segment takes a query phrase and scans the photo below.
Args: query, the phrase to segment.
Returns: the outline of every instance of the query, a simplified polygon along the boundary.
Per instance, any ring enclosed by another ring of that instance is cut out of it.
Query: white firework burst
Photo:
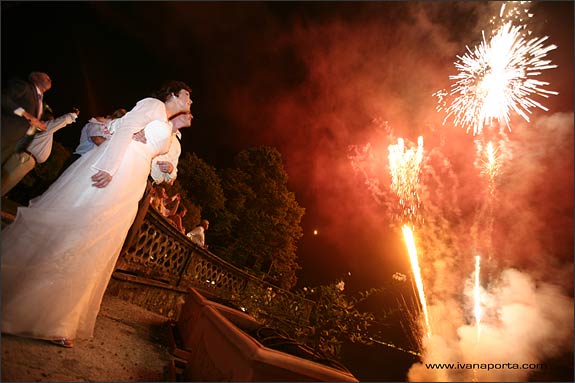
[[[558,67],[549,60],[544,59],[548,52],[558,47],[554,45],[543,46],[548,36],[527,40],[522,36],[521,27],[506,22],[487,43],[484,32],[482,42],[472,50],[468,47],[465,55],[456,57],[460,60],[454,63],[459,73],[449,77],[453,82],[449,96],[455,97],[447,108],[444,122],[453,115],[454,124],[466,128],[467,132],[473,129],[473,135],[481,133],[484,126],[489,126],[495,120],[505,124],[510,131],[510,112],[514,111],[528,121],[532,108],[537,107],[547,111],[546,107],[531,97],[538,95],[545,98],[559,93],[543,88],[550,83],[534,79],[544,70]],[[444,108],[446,92],[436,92],[439,98],[438,111]]]

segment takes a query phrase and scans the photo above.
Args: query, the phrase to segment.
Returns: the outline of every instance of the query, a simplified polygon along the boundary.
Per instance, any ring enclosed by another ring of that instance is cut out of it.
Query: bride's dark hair
[[[152,94],[152,97],[156,98],[163,102],[167,101],[168,97],[173,94],[177,95],[183,88],[191,94],[192,90],[186,83],[179,81],[168,81],[163,84],[159,89]]]

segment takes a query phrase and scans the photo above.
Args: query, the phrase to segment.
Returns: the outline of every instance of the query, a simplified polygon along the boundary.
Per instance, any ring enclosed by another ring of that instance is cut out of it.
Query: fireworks
[[[488,179],[489,187],[489,193],[493,196],[495,192],[495,178],[500,174],[501,168],[501,159],[497,149],[490,140],[485,146],[479,139],[476,143],[478,160],[476,160],[476,164],[480,169],[480,174]]]
[[[395,345],[389,342],[387,342],[370,337],[369,340],[379,344],[384,345],[397,350],[408,353],[412,355],[420,357],[422,353],[411,350],[406,349]]]
[[[421,335],[424,329],[419,302],[415,295],[410,295],[409,304],[406,300],[403,294],[397,300],[399,308],[400,307],[405,319],[400,322],[402,328],[407,337],[408,343],[411,349],[417,350],[420,352],[424,350],[423,338]]]
[[[413,232],[409,226],[405,225],[402,228],[402,229],[409,255],[411,265],[417,289],[419,298],[421,304],[425,322],[427,336],[430,337],[431,335],[431,328],[427,308],[427,304],[424,291],[420,268],[419,265]]]
[[[499,167],[496,154],[496,151],[493,146],[493,144],[490,140],[487,145],[485,153],[486,159],[484,162],[485,166],[484,170],[484,174],[488,175],[491,179],[497,175]]]
[[[489,21],[489,23],[497,28],[491,31],[493,33],[503,24],[509,22],[513,22],[518,25],[521,25],[523,29],[526,29],[527,24],[534,15],[529,11],[530,1],[513,1],[511,2],[502,2],[498,16],[494,15]],[[531,30],[526,33],[531,34]]]
[[[403,210],[403,214],[407,220],[412,222],[415,220],[420,203],[419,197],[417,191],[423,154],[423,136],[418,137],[418,145],[417,150],[411,149],[405,151],[405,144],[402,138],[398,138],[398,145],[389,145],[389,165],[391,176],[391,188],[399,198],[399,202]]]
[[[477,329],[477,341],[480,337],[480,326],[481,316],[482,312],[480,304],[480,256],[477,255],[475,258],[475,264],[474,281],[475,279],[474,288],[474,312],[475,322]]]
[[[459,56],[455,65],[459,73],[449,77],[455,82],[449,95],[456,96],[447,108],[444,122],[453,115],[455,125],[466,128],[468,133],[473,128],[473,134],[480,134],[484,126],[490,126],[495,120],[506,125],[509,130],[510,112],[514,111],[528,122],[532,107],[537,107],[547,111],[546,107],[530,97],[537,95],[547,98],[558,93],[543,88],[550,83],[533,79],[544,70],[558,67],[543,59],[547,53],[557,47],[553,45],[544,46],[545,37],[527,40],[521,36],[520,27],[506,22],[487,43],[483,32],[483,42],[472,51],[468,46],[466,55]],[[441,91],[434,94],[439,97],[438,110],[443,110],[446,91]]]

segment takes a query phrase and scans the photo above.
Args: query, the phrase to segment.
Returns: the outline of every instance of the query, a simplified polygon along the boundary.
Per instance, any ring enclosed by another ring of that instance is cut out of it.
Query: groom
[[[1,141],[2,173],[4,177],[18,173],[23,164],[29,160],[29,155],[26,151],[37,130],[46,131],[46,125],[39,119],[43,110],[43,94],[51,88],[52,82],[49,76],[42,72],[31,72],[27,81],[12,78],[2,90],[1,129]]]
[[[1,133],[2,147],[2,164],[7,158],[14,153],[18,142],[25,137],[28,130],[32,126],[40,130],[45,130],[47,126],[38,119],[42,115],[43,103],[43,94],[51,88],[52,82],[50,78],[46,73],[38,72],[31,72],[27,82],[20,79],[10,79],[2,90]]]
[[[169,184],[173,183],[177,176],[177,166],[181,152],[181,146],[179,141],[181,137],[180,129],[190,127],[191,123],[193,117],[190,112],[183,112],[176,115],[170,119],[172,126],[172,138],[170,147],[167,153],[155,157],[152,161],[152,166],[145,192],[139,203],[138,212],[124,243],[121,252],[125,251],[135,239],[140,227],[142,224],[147,213],[150,202],[150,194],[152,187],[150,176],[156,185],[165,182]],[[139,134],[143,134],[143,131],[134,134],[134,139],[139,140]]]

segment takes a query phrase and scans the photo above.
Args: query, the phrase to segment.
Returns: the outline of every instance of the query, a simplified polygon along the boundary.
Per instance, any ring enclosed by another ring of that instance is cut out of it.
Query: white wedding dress
[[[16,220],[2,232],[2,332],[43,339],[65,338],[72,339],[92,337],[95,322],[103,296],[128,231],[137,213],[138,203],[144,192],[152,158],[167,151],[172,137],[171,127],[167,121],[163,104],[156,109],[163,113],[163,121],[155,120],[145,126],[146,144],[132,140],[120,151],[112,180],[105,188],[94,188],[90,177],[96,172],[94,164],[106,154],[107,142],[85,154],[68,168],[54,184],[42,195],[30,202],[30,206],[18,209]]]

